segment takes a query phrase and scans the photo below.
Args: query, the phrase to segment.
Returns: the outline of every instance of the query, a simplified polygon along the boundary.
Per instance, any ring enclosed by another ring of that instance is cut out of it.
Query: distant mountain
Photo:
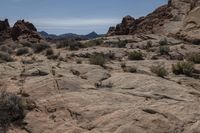
[[[40,33],[42,37],[49,39],[58,39],[56,40],[65,39],[84,39],[82,40],[92,39],[103,36],[104,35],[99,35],[95,32],[92,32],[86,35],[80,35],[72,33],[61,34],[61,35],[50,34],[46,33],[48,32],[43,31],[39,32]]]
[[[57,39],[59,37],[57,35],[53,34],[48,34],[48,33],[44,31],[40,31],[42,32],[39,32],[42,37],[46,38]]]
[[[92,32],[87,35],[84,36],[89,39],[93,39],[101,36],[102,35],[98,35],[96,32]]]

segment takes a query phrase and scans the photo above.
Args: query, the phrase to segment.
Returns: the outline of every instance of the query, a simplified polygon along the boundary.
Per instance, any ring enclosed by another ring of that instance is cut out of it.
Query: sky
[[[29,21],[33,23],[39,31],[45,31],[52,34],[74,33],[81,34],[86,34],[94,31],[100,34],[105,34],[110,26],[114,26],[121,22],[122,18],[127,15],[130,15],[136,18],[146,15],[154,10],[161,5],[166,4],[168,0],[0,0],[0,19],[2,20],[8,17],[11,27],[17,20],[21,19],[25,19],[25,21]]]

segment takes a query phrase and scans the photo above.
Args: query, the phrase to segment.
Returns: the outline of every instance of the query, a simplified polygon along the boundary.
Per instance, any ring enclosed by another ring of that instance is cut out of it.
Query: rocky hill
[[[179,37],[186,40],[194,42],[199,42],[200,38],[200,19],[199,21],[200,15],[200,1],[198,0],[169,0],[168,4],[160,7],[153,12],[146,16],[138,19],[134,19],[133,17],[129,16],[124,17],[121,24],[119,24],[115,27],[111,27],[108,32],[107,34],[108,36],[115,35],[131,35],[143,33],[160,34],[170,35],[172,36]]]
[[[47,39],[56,40],[72,39],[82,40],[93,39],[103,36],[104,35],[99,35],[95,32],[92,32],[86,35],[81,35],[70,33],[61,34],[61,35],[50,34],[46,33],[48,32],[43,31],[39,32],[41,35],[43,37]]]
[[[28,41],[34,43],[41,42],[39,41],[43,39],[37,31],[36,27],[31,23],[29,22],[25,22],[24,20],[20,20],[15,23],[13,27],[10,27],[9,23],[7,19],[3,20],[5,21],[0,21],[0,33],[1,41],[3,41],[7,39],[12,39],[14,41]]]
[[[200,133],[200,45],[198,45],[198,15],[198,9],[199,1],[177,0],[171,0],[168,5],[163,6],[159,8],[154,12],[143,18],[135,19],[130,16],[125,17],[120,25],[115,28],[110,28],[109,35],[113,36],[102,37],[90,40],[79,41],[75,40],[66,40],[55,42],[48,42],[41,38],[34,24],[20,20],[12,27],[9,26],[8,20],[0,21],[0,129],[0,133]],[[167,35],[162,32],[166,31]]]

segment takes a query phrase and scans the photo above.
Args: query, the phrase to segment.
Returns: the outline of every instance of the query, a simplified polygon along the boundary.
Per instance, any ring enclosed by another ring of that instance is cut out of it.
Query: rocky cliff
[[[171,35],[183,38],[185,40],[198,42],[200,39],[200,19],[199,21],[200,15],[200,0],[169,0],[168,4],[160,7],[155,10],[155,11],[144,17],[143,17],[136,19],[130,16],[127,16],[123,18],[122,22],[115,27],[111,27],[108,32],[107,34],[108,36],[117,35],[122,35],[144,33],[149,33]]]
[[[3,20],[5,21],[0,21],[0,40],[2,40],[10,37],[10,30],[11,30],[10,26],[8,22],[8,19]]]
[[[25,20],[20,20],[15,23],[13,27],[10,27],[8,20],[8,19],[3,20],[5,21],[0,21],[0,36],[2,41],[6,39],[9,39],[10,38],[14,40],[15,41],[24,41],[24,40],[32,42],[37,42],[41,40],[42,38],[39,33],[38,33],[36,28],[32,23],[24,21]]]

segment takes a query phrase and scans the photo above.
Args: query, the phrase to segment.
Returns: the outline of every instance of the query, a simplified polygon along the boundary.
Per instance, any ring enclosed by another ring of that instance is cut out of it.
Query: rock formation
[[[1,40],[5,39],[10,37],[10,26],[8,22],[8,19],[3,20],[5,21],[0,21],[0,34]]]
[[[121,24],[119,24],[115,27],[111,27],[108,32],[107,34],[108,36],[117,35],[122,35],[144,33],[152,33],[159,34],[172,35],[190,41],[196,41],[200,40],[200,19],[199,21],[200,15],[200,1],[198,0],[169,0],[168,4],[160,7],[145,17],[142,17],[138,19],[135,19],[129,16],[124,18],[123,19]],[[127,24],[127,20],[129,20],[128,22]]]
[[[42,39],[40,35],[37,33],[37,29],[35,27],[32,23],[26,22],[24,20],[20,20],[18,21],[14,24],[14,25],[12,29],[11,35],[13,40],[26,39],[33,39],[31,40],[35,39],[38,40]]]
[[[25,22],[24,20],[20,20],[15,23],[13,27],[10,27],[10,25],[8,21],[8,19],[3,20],[5,21],[0,21],[0,41],[4,41],[6,39],[11,39],[15,41],[25,41],[34,42],[32,43],[38,42],[43,39],[37,31],[36,27],[31,23],[29,22]]]

